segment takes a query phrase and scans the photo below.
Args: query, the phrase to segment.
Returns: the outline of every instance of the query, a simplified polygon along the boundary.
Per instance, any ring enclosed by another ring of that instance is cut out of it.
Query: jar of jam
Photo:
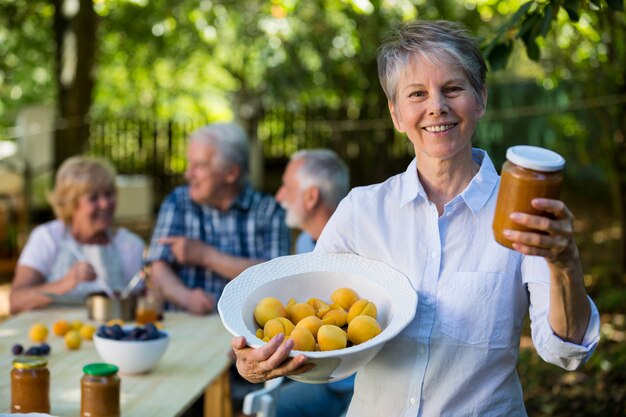
[[[11,413],[27,413],[36,412],[50,414],[49,388],[50,384],[50,375],[45,358],[24,356],[14,359],[11,374]]]
[[[117,375],[118,367],[110,364],[102,363],[94,363],[83,367],[83,376],[81,380],[81,417],[120,417],[120,377]]]
[[[509,148],[506,154],[507,161],[503,165],[500,186],[496,206],[493,224],[493,230],[496,241],[507,248],[512,248],[512,242],[503,236],[503,230],[508,229],[526,231],[530,229],[513,222],[509,217],[512,212],[519,212],[550,217],[548,213],[532,208],[531,201],[535,198],[544,198],[555,199],[559,198],[563,176],[562,170],[565,164],[564,158],[551,150],[533,146],[520,145]]]

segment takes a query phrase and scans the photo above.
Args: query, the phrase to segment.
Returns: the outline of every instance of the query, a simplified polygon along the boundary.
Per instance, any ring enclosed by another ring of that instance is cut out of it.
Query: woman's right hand
[[[83,261],[79,261],[74,263],[66,275],[65,279],[69,283],[70,289],[74,288],[82,282],[88,282],[96,280],[96,274],[94,269],[90,263]]]
[[[250,382],[255,383],[263,382],[280,376],[295,375],[303,373],[313,368],[314,364],[304,364],[308,359],[305,355],[300,354],[293,358],[289,358],[289,354],[294,344],[293,340],[289,339],[283,343],[284,337],[284,333],[280,333],[260,348],[255,348],[247,347],[246,339],[242,336],[233,338],[231,343],[236,359],[236,363],[237,369],[241,376]]]

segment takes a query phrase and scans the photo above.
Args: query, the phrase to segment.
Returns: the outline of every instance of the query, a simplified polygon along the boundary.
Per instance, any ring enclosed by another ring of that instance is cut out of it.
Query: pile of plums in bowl
[[[129,325],[121,326],[117,324],[110,326],[101,325],[93,339],[97,351],[103,361],[115,365],[119,368],[120,373],[133,374],[145,373],[153,369],[166,350],[169,342],[169,334],[165,331],[157,329],[154,324],[150,323],[143,326],[135,326]]]

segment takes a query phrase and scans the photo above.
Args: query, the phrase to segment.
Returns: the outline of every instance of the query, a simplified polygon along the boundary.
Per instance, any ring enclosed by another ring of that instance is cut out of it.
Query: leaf
[[[501,43],[500,39],[503,34],[516,25],[518,21],[522,16],[526,14],[529,8],[534,4],[534,0],[530,0],[521,6],[512,17],[498,28],[497,33],[493,40],[484,48],[484,54],[489,55],[493,49]]]
[[[537,44],[533,39],[523,41],[525,42],[527,55],[530,59],[536,62],[538,62],[540,58],[540,50]]]
[[[579,17],[578,11],[580,7],[580,1],[578,0],[565,0],[563,4],[563,6],[567,13],[571,21],[578,21],[580,16]]]
[[[517,37],[525,40],[529,39],[533,39],[536,37],[539,30],[538,28],[541,23],[541,16],[539,12],[533,12],[525,18],[518,32]]]
[[[507,30],[511,27],[519,20],[522,15],[526,14],[528,10],[532,5],[535,2],[531,0],[521,6],[507,23]]]
[[[617,11],[623,11],[624,9],[622,0],[606,0],[607,3],[609,8],[612,10]]]
[[[540,31],[540,35],[545,38],[550,28],[550,26],[553,16],[551,7],[546,7],[545,9],[546,11],[542,22]]]
[[[530,16],[529,16],[524,26],[520,30],[518,37],[521,37],[526,47],[527,56],[532,60],[537,62],[540,58],[540,51],[535,39],[540,35],[545,20],[544,20],[539,12],[537,12]]]
[[[493,71],[496,71],[505,68],[512,50],[512,42],[507,42],[505,43],[500,43],[495,45],[488,54],[487,59]]]

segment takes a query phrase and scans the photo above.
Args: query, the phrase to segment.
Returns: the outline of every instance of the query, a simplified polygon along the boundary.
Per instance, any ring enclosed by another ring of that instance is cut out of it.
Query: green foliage
[[[336,107],[345,100],[360,106],[367,100],[379,100],[380,94],[372,65],[379,35],[391,22],[400,20],[403,8],[388,8],[382,13],[373,13],[379,6],[374,3],[327,1],[323,2],[289,1],[260,2],[253,0],[233,2],[179,2],[172,7],[171,2],[157,1],[140,5],[128,2],[103,2],[102,49],[94,114],[136,114],[138,108],[154,111],[161,117],[187,118],[205,114],[220,118],[228,117],[231,109],[238,113],[255,112],[262,106],[282,105],[292,108],[316,102]]]
[[[54,44],[50,42],[52,38],[52,19],[53,7],[49,2],[38,0],[29,1],[23,0],[0,0],[0,124],[5,116],[13,117],[19,108],[27,104],[39,103],[43,100],[51,103],[55,96],[52,57],[54,53]]]
[[[96,66],[97,81],[91,114],[96,118],[126,115],[148,115],[181,120],[193,118],[220,119],[257,112],[259,108],[278,105],[296,109],[310,104],[358,109],[365,107],[378,117],[386,105],[376,78],[375,57],[380,38],[392,24],[417,16],[439,18],[446,15],[475,26],[481,22],[475,12],[455,7],[453,2],[416,6],[410,0],[380,1],[345,1],[329,0],[318,2],[295,0],[260,2],[255,0],[189,1],[172,2],[164,1],[99,0],[94,2],[95,9],[101,17],[99,28],[100,48]],[[28,3],[47,7],[48,21],[46,25],[38,25],[30,14],[27,20],[34,26],[48,30],[39,32],[41,43],[53,47],[50,20],[52,6],[40,1]],[[53,50],[37,54],[38,61],[46,63],[47,89],[54,97],[52,64]],[[22,0],[3,0],[7,14],[13,9],[28,10]],[[19,88],[31,89],[31,82],[22,81]],[[14,34],[18,40],[21,34],[15,30]]]
[[[504,69],[511,51],[511,43],[515,40],[521,40],[525,46],[527,55],[531,59],[538,62],[541,58],[540,38],[545,39],[550,32],[553,24],[563,25],[563,19],[558,17],[560,12],[564,12],[572,23],[581,21],[581,16],[591,16],[608,7],[612,11],[623,11],[623,0],[606,0],[606,3],[599,0],[556,0],[542,1],[532,0],[523,4],[505,23],[501,24],[493,39],[483,47],[484,53],[493,70]]]

